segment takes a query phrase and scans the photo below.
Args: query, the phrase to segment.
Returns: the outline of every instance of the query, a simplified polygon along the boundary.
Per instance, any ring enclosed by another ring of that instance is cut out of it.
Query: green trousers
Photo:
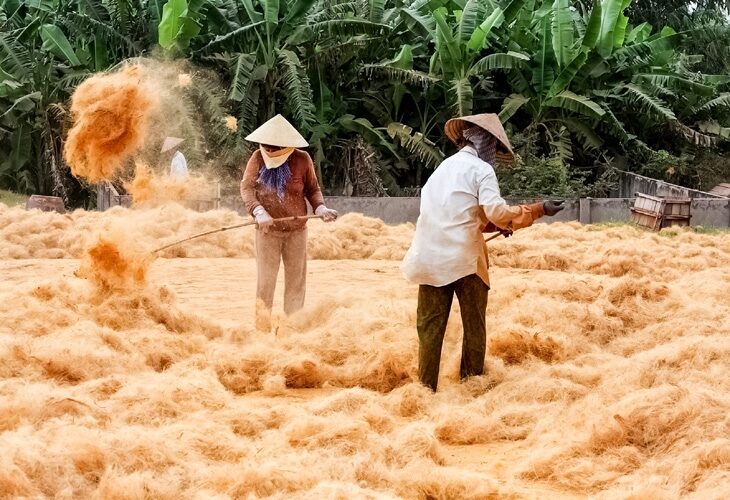
[[[419,339],[419,377],[421,382],[436,392],[437,388],[443,342],[454,294],[456,294],[460,305],[463,329],[462,355],[460,369],[461,379],[483,374],[486,349],[486,311],[489,287],[475,274],[460,279],[446,286],[436,287],[422,284],[419,288],[417,318],[417,327]]]

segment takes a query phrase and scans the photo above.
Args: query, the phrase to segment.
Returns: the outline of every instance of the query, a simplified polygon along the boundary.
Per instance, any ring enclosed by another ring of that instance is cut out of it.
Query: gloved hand
[[[565,200],[551,200],[543,202],[543,205],[546,216],[554,216],[565,208],[563,204]]]
[[[332,222],[336,220],[338,216],[337,211],[328,208],[324,205],[320,205],[316,210],[315,213],[317,216],[321,216],[324,222]]]
[[[510,237],[513,233],[513,230],[500,228],[490,221],[482,229],[482,233],[493,233],[498,232],[506,238]]]
[[[255,218],[258,228],[266,232],[270,229],[274,222],[273,218],[270,216],[263,206],[260,205],[254,209],[253,214]]]

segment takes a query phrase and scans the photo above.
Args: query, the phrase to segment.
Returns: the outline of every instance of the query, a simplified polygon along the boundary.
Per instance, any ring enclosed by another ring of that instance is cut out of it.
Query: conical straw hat
[[[308,146],[307,140],[281,115],[279,114],[266,122],[245,138],[248,141],[257,143],[285,148],[290,147],[300,148]]]
[[[497,115],[490,113],[481,114],[455,118],[448,121],[445,126],[445,131],[447,135],[452,141],[458,145],[463,135],[464,130],[472,125],[478,126],[494,136],[498,141],[502,148],[498,148],[498,159],[504,162],[511,162],[514,158],[514,154],[510,143],[506,133]]]
[[[161,148],[162,153],[166,152],[174,148],[183,142],[184,142],[184,139],[175,137],[166,137]]]

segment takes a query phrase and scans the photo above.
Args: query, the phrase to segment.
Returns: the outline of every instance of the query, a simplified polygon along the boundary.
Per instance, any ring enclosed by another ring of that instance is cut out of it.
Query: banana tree
[[[428,138],[430,134],[438,138],[439,129],[445,119],[443,93],[438,86],[440,80],[436,77],[415,69],[413,49],[410,44],[405,44],[394,59],[375,64],[366,64],[362,66],[361,73],[367,80],[367,87],[363,92],[362,101],[368,113],[372,115],[399,149],[405,150],[404,158],[410,159],[415,171],[415,178],[411,180],[416,186],[421,184],[424,169],[433,169],[443,160],[444,154],[440,146]]]
[[[514,0],[506,4],[504,9],[495,4],[478,0],[467,0],[462,10],[450,12],[444,7],[433,10],[431,14],[435,24],[435,50],[431,58],[429,73],[438,77],[443,83],[448,96],[452,115],[470,115],[474,108],[475,85],[479,84],[480,88],[485,88],[491,71],[517,68],[529,60],[529,56],[520,50],[511,50],[503,46],[493,46],[490,36],[502,27],[509,27],[518,15],[525,2],[521,0]]]
[[[308,64],[314,51],[345,43],[354,37],[380,34],[387,29],[387,25],[367,19],[353,17],[343,2],[331,2],[312,0],[243,0],[240,4],[228,6],[225,11],[217,10],[218,15],[207,20],[216,25],[206,27],[209,35],[196,38],[194,42],[194,58],[226,64],[230,83],[229,97],[237,106],[241,133],[248,133],[263,120],[282,110],[280,105],[285,104],[285,112],[292,116],[297,127],[305,134],[311,133],[316,121],[316,112]],[[228,27],[222,33],[215,35],[224,25]]]
[[[501,7],[492,1],[472,0],[458,2],[417,0],[400,9],[390,20],[396,32],[406,29],[421,35],[413,45],[406,43],[401,45],[396,56],[377,63],[363,64],[361,72],[370,82],[364,100],[369,110],[396,143],[408,152],[414,167],[416,184],[422,183],[423,168],[434,168],[444,157],[443,150],[449,146],[443,136],[442,129],[444,122],[453,116],[471,114],[475,106],[475,94],[491,87],[489,76],[492,71],[509,69],[526,61],[528,55],[504,48],[498,41],[514,21],[525,1],[515,0],[507,2]]]
[[[680,90],[708,98],[716,93],[710,82],[690,78],[687,71],[680,71],[672,64],[676,56],[674,49],[681,37],[669,27],[654,34],[650,25],[644,23],[631,28],[624,13],[631,0],[602,0],[582,15],[574,10],[569,0],[550,0],[542,2],[530,0],[515,26],[514,41],[532,56],[528,65],[513,68],[509,75],[513,93],[504,99],[500,116],[501,120],[541,135],[545,153],[558,155],[568,161],[576,151],[583,153],[596,152],[606,144],[609,150],[618,151],[630,142],[646,141],[649,133],[670,126],[688,133],[687,126],[678,122],[676,111]]]
[[[401,18],[406,25],[421,32],[426,38],[426,42],[433,46],[427,71],[428,77],[439,81],[447,101],[451,116],[469,114],[473,111],[475,88],[485,88],[490,71],[509,69],[520,65],[529,59],[524,53],[506,48],[506,44],[498,42],[507,40],[507,36],[497,37],[498,34],[505,35],[525,4],[525,0],[509,0],[501,6],[490,0],[468,0],[460,2],[436,2],[424,0],[417,0],[401,11]],[[400,78],[405,83],[423,83],[424,76],[408,71],[394,72],[389,62],[384,62],[379,65],[392,79]],[[378,65],[372,65],[367,68],[372,73],[378,69]]]

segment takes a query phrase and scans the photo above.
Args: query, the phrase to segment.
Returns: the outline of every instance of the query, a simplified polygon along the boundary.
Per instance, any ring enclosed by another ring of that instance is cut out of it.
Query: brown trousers
[[[473,274],[462,278],[450,284],[440,287],[420,285],[418,298],[417,325],[419,340],[419,380],[436,392],[440,368],[440,361],[443,342],[454,294],[456,294],[460,305],[463,328],[462,354],[460,370],[461,379],[483,374],[486,351],[486,312],[489,288],[479,276]]]
[[[284,265],[285,280],[284,301],[284,310],[286,314],[291,314],[301,309],[304,305],[307,268],[307,229],[297,231],[281,232],[272,231],[266,232],[259,229],[256,233],[257,288],[256,324],[258,329],[270,330],[270,319],[279,268],[282,261]]]

